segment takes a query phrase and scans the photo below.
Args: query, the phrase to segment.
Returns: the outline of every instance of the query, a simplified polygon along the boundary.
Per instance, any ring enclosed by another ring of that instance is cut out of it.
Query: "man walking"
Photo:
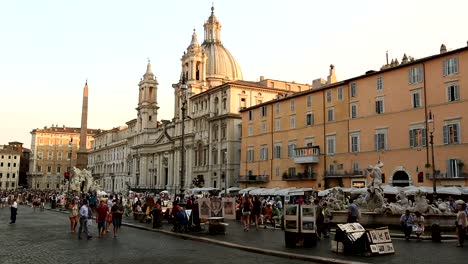
[[[11,215],[10,217],[11,221],[10,224],[14,224],[16,222],[17,210],[18,206],[16,201],[16,197],[13,196],[10,207],[11,211]]]
[[[80,209],[79,213],[80,219],[80,223],[78,235],[78,239],[81,239],[81,233],[84,232],[86,233],[88,241],[89,240],[92,238],[88,229],[88,224],[89,212],[88,201],[85,199],[83,202],[83,204]]]
[[[98,228],[98,237],[103,237],[104,234],[106,229],[106,219],[109,212],[109,209],[104,200],[101,200],[100,202],[100,206],[96,209],[97,213],[96,222],[97,220]]]
[[[121,225],[123,212],[124,210],[122,205],[121,204],[119,199],[116,199],[116,203],[111,207],[113,230],[114,238],[117,238],[117,234],[119,229],[120,229]]]

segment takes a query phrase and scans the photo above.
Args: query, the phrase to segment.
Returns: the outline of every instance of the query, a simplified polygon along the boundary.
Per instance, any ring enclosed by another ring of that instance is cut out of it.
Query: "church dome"
[[[238,63],[232,55],[223,45],[220,39],[220,35],[221,25],[214,14],[214,6],[211,9],[211,15],[204,25],[205,32],[204,41],[201,45],[207,58],[206,63],[206,79],[212,78],[221,79],[225,81],[238,80],[243,80],[241,69]]]

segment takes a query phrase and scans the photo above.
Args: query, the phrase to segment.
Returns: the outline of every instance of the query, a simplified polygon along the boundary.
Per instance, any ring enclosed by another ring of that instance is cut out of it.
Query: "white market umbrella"
[[[440,187],[442,188],[437,188],[437,193],[439,194],[456,195],[461,195],[461,192],[459,188],[455,187]]]
[[[384,192],[384,194],[390,194],[395,195],[399,193],[400,191],[401,190],[397,187],[388,185],[384,185],[382,186],[381,186]]]

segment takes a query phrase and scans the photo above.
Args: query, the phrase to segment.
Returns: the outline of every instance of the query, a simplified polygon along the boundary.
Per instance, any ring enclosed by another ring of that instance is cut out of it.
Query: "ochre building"
[[[468,78],[468,47],[448,51],[443,44],[438,54],[417,60],[404,55],[402,61],[393,60],[378,71],[370,71],[360,76],[339,82],[331,82],[323,86],[259,104],[242,110],[242,126],[240,182],[242,187],[256,186],[269,187],[310,187],[321,189],[337,186],[352,187],[365,187],[371,180],[366,173],[367,166],[383,162],[384,183],[396,186],[432,186],[435,171],[437,186],[465,186],[468,182],[468,171],[464,165],[468,158]],[[433,138],[433,156],[431,149],[431,134]],[[330,71],[335,71],[332,64]]]

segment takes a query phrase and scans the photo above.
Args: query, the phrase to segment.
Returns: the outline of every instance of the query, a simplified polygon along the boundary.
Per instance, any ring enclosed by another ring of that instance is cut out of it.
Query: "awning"
[[[459,188],[457,187],[442,187],[439,189],[438,187],[436,191],[437,191],[438,194],[457,195],[461,195],[461,192]]]
[[[247,187],[249,188],[242,189],[238,192],[241,194],[243,194],[248,193],[253,190],[260,189],[257,187]]]
[[[234,192],[239,191],[242,189],[238,187],[231,187],[226,190],[229,192]]]
[[[397,187],[388,185],[384,185],[382,186],[381,186],[384,192],[384,194],[390,194],[395,195],[399,193],[400,191],[401,190]]]

